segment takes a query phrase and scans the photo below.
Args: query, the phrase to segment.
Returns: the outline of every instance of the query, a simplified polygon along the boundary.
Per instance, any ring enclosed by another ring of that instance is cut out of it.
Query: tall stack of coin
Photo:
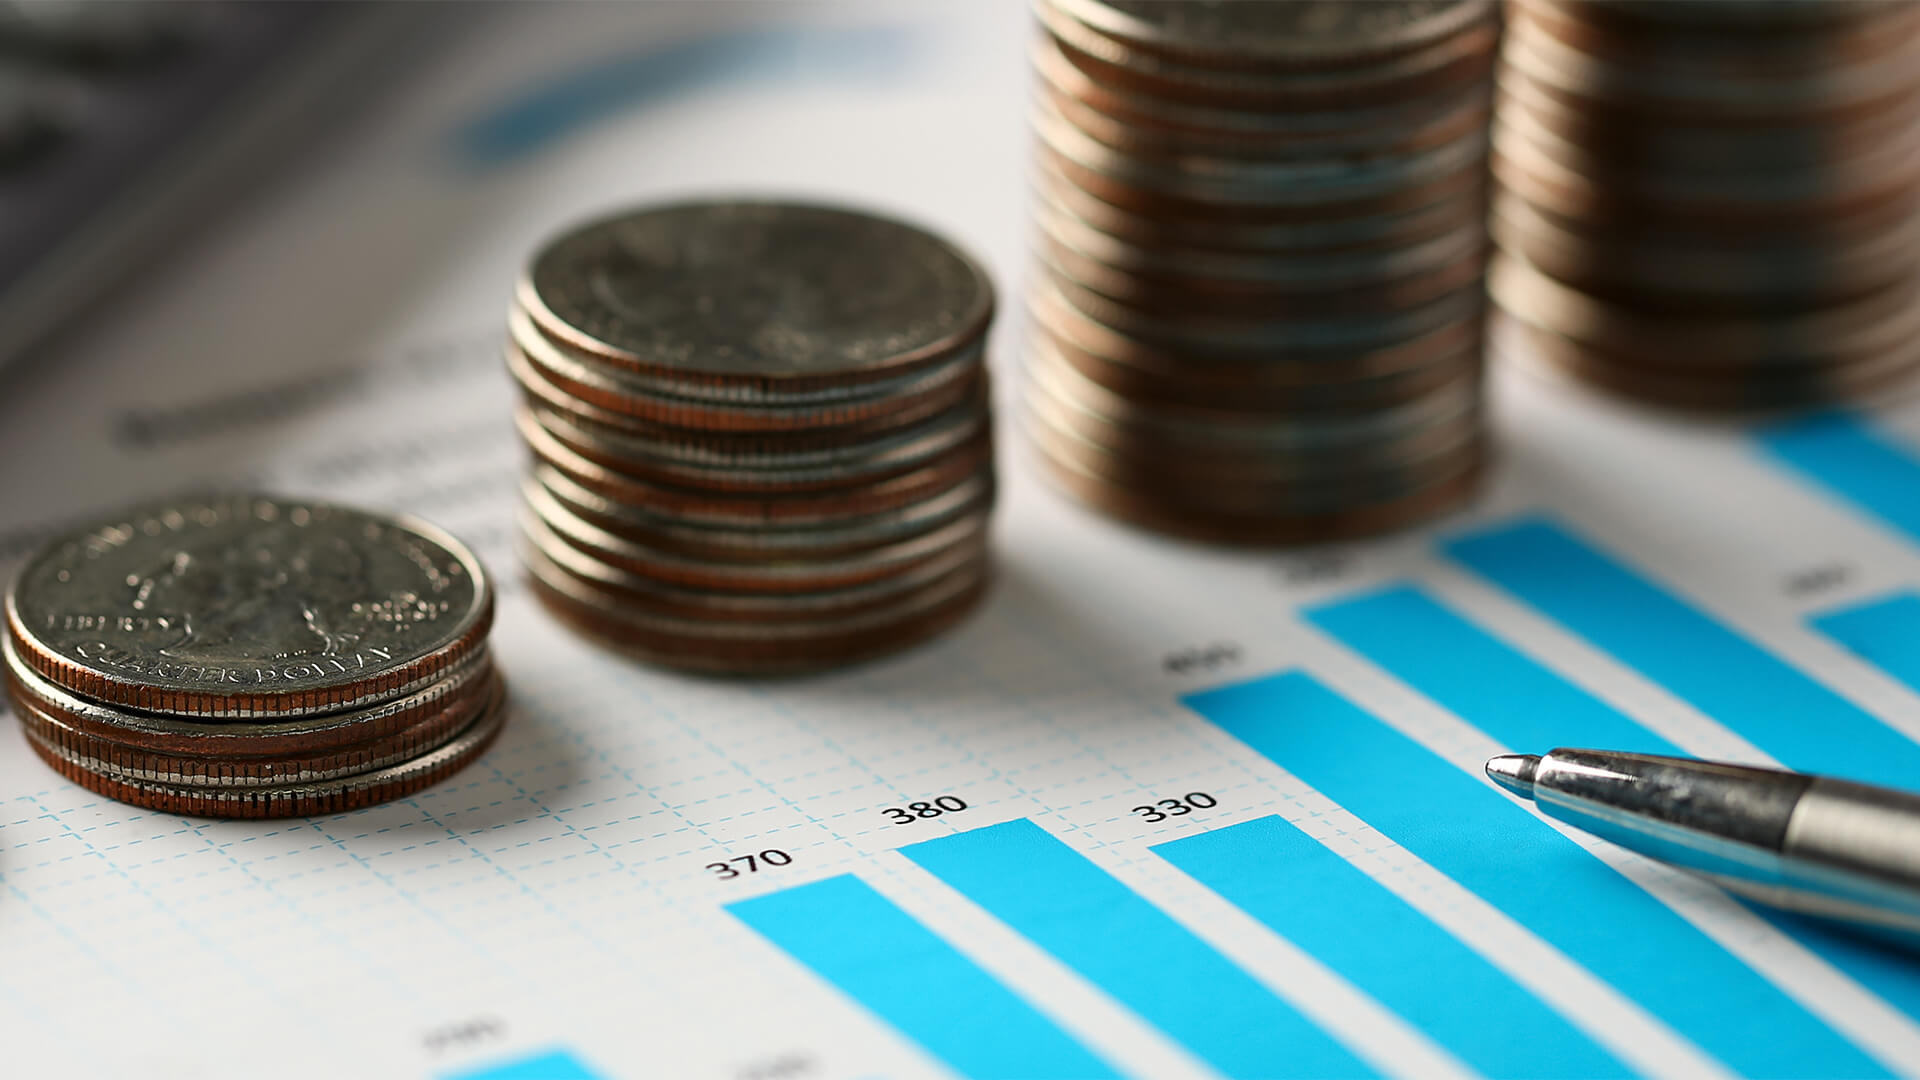
[[[1047,466],[1066,487],[1115,515],[1165,531],[1228,542],[1310,542],[1397,528],[1453,507],[1473,491],[1483,456],[1480,380],[1484,302],[1486,147],[1498,14],[1490,0],[1202,2],[1198,0],[1035,0],[1043,32],[1035,46],[1039,265],[1029,300],[1034,324],[1027,391],[1029,425]]]
[[[505,691],[485,647],[493,611],[492,585],[470,550],[431,526],[330,505],[257,496],[180,499],[136,508],[55,541],[24,565],[5,595],[4,663],[7,688],[32,750],[69,779],[109,797],[163,811],[214,817],[274,817],[331,813],[405,796],[443,779],[478,756],[501,729]]]
[[[988,519],[995,492],[983,345],[994,305],[990,283],[973,261],[942,239],[897,221],[830,207],[752,202],[718,202],[649,207],[585,225],[555,239],[532,259],[510,316],[509,368],[525,393],[516,420],[534,461],[526,482],[519,540],[535,589],[552,611],[579,629],[655,663],[731,673],[783,672],[828,667],[900,648],[948,628],[974,606],[986,584]]]
[[[1494,165],[1498,186],[1492,221],[1502,256],[1491,275],[1495,299],[1522,329],[1530,354],[1607,390],[1679,407],[1715,410],[1771,409],[1871,395],[1910,375],[1920,356],[1920,5],[1829,0],[1662,0],[1604,3],[1516,0],[1500,66]]]

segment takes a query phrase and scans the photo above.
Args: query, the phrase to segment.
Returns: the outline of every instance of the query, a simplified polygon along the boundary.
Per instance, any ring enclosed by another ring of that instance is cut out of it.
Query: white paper
[[[1767,461],[1741,431],[1638,413],[1540,377],[1503,371],[1494,389],[1499,456],[1490,490],[1465,519],[1329,554],[1239,553],[1166,542],[1090,515],[1044,485],[1013,423],[1024,273],[1027,14],[1012,0],[909,4],[679,4],[499,9],[430,58],[379,114],[253,198],[8,388],[0,406],[0,565],[14,566],[39,538],[129,498],[235,481],[425,515],[476,545],[505,587],[494,643],[515,703],[508,730],[484,760],[421,796],[363,812],[264,824],[183,819],[111,803],[60,779],[0,725],[0,1073],[10,1076],[437,1076],[561,1047],[603,1077],[926,1077],[951,1075],[934,1056],[727,915],[722,904],[847,872],[880,891],[1104,1058],[1139,1076],[1212,1075],[1197,1055],[895,852],[898,845],[1024,816],[1152,900],[1381,1071],[1416,1077],[1470,1072],[1444,1047],[1299,949],[1146,852],[1147,845],[1273,813],[1297,822],[1530,987],[1638,1071],[1669,1076],[1719,1073],[1711,1055],[1429,866],[1178,704],[1181,693],[1285,669],[1302,669],[1467,770],[1501,746],[1293,616],[1298,606],[1408,578],[1693,752],[1758,759],[1752,745],[1588,644],[1434,555],[1434,535],[1544,510],[1910,735],[1920,735],[1920,699],[1806,629],[1805,613],[1916,583],[1920,558],[1897,534]],[[998,281],[1003,500],[996,523],[997,584],[983,612],[930,647],[824,678],[760,684],[689,677],[616,660],[559,630],[518,586],[508,537],[520,451],[497,352],[513,276],[541,238],[565,223],[621,204],[718,192],[784,192],[875,205],[935,225],[979,253]],[[1714,891],[1610,850],[1614,859],[1880,1062],[1920,1072],[1920,1027]],[[474,160],[475,126],[586,72],[623,86],[513,157]],[[760,34],[685,79],[636,80],[634,57]],[[705,867],[719,857],[774,848],[793,864],[724,882]],[[968,811],[892,827],[880,808],[949,793]],[[1219,806],[1155,825],[1130,808],[1196,790]],[[1174,670],[1167,658],[1222,643],[1237,653],[1221,666]],[[1838,565],[1845,575],[1817,598],[1786,588],[1793,576]],[[1881,418],[1920,444],[1920,412]]]

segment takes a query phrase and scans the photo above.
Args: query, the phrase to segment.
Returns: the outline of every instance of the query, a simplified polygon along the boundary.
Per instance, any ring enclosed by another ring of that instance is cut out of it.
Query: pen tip
[[[1534,784],[1536,769],[1541,759],[1538,755],[1508,754],[1491,757],[1485,764],[1485,770],[1490,779],[1503,788],[1520,797],[1530,799],[1534,798]]]

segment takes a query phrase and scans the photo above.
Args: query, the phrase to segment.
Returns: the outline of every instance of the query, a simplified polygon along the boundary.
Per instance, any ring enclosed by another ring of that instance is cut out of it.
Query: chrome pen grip
[[[1884,890],[1903,892],[1920,904],[1920,794],[1816,776],[1795,807],[1786,830],[1781,853],[1789,859],[1855,878]]]

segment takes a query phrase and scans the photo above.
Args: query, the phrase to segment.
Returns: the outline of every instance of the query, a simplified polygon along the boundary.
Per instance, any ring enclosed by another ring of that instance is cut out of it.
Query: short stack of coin
[[[492,585],[471,551],[429,525],[323,504],[258,496],[186,498],[139,507],[55,541],[24,565],[6,594],[5,685],[31,748],[57,771],[92,791],[143,807],[198,816],[250,818],[327,814],[403,797],[439,781],[479,756],[503,725],[505,692],[485,646],[493,611]]]
[[[1475,489],[1484,453],[1480,384],[1484,312],[1486,154],[1498,12],[1489,0],[1206,2],[1199,0],[1036,0],[1038,268],[1029,299],[1034,326],[1026,393],[1028,425],[1049,469],[1066,488],[1113,514],[1163,531],[1227,542],[1315,542],[1398,528],[1456,506]]]
[[[1839,0],[1664,0],[1606,3],[1516,0],[1498,76],[1493,229],[1502,253],[1490,277],[1495,300],[1520,328],[1529,355],[1608,390],[1672,407],[1728,411],[1805,406],[1871,395],[1907,378],[1920,362],[1920,13],[1920,5]]]
[[[642,208],[562,234],[532,259],[510,316],[508,367],[525,393],[516,420],[534,461],[525,483],[519,542],[536,591],[556,615],[590,635],[654,663],[726,673],[790,672],[831,667],[908,646],[953,624],[974,607],[986,584],[988,519],[995,493],[984,347],[994,303],[990,283],[973,261],[939,237],[896,221],[826,206],[718,201]]]

